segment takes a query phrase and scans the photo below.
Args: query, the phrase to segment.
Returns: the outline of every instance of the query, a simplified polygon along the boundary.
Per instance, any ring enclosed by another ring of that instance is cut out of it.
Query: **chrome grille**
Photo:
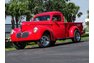
[[[21,32],[19,33],[17,33],[16,37],[19,38],[24,38],[28,37],[29,33],[27,32],[22,32],[24,33]]]
[[[17,33],[16,37],[19,38],[21,38],[21,33]]]
[[[22,38],[24,38],[28,37],[29,33],[28,32],[24,32],[23,34],[22,32]]]

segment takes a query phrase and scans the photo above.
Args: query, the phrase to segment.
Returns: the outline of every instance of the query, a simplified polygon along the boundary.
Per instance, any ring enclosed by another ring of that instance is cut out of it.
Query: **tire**
[[[46,34],[44,34],[38,42],[37,42],[39,47],[43,48],[46,47],[50,46],[51,42],[50,44],[51,39],[50,41],[50,36]]]
[[[26,45],[26,43],[20,42],[16,42],[12,44],[14,45],[14,47],[19,50],[20,49],[24,49]]]
[[[49,45],[54,46],[56,42],[57,41],[51,41],[51,44]]]
[[[75,30],[74,33],[74,37],[72,39],[73,42],[80,42],[81,40],[81,36],[79,31],[77,30]]]

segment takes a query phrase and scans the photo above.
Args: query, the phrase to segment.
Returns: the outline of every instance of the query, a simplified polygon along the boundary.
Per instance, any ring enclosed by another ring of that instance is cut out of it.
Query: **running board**
[[[59,38],[56,40],[61,40],[72,39],[74,37],[69,37],[65,38]]]

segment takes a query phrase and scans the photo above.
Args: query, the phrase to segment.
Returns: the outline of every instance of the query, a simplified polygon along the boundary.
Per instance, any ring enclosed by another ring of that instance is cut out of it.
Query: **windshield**
[[[49,21],[50,20],[50,16],[48,15],[44,15],[46,16],[39,16],[35,18],[34,17],[34,21]]]

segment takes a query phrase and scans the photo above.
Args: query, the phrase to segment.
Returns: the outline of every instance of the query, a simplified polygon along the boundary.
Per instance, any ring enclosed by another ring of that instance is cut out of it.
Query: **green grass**
[[[10,42],[6,44],[5,50],[7,51],[16,50]],[[29,43],[25,48],[39,47],[38,46],[38,45],[33,42]],[[85,41],[89,40],[89,34],[84,34],[81,39],[81,41]],[[70,39],[66,39],[68,40],[57,40],[56,43],[63,43],[72,42],[72,40]]]
[[[57,40],[57,43],[61,43],[64,42],[62,43],[71,42],[73,41],[70,39],[66,39],[68,40]],[[82,36],[81,41],[85,41],[89,40],[89,37],[83,37]]]
[[[13,46],[12,48],[5,48],[5,51],[9,51],[16,50]]]

